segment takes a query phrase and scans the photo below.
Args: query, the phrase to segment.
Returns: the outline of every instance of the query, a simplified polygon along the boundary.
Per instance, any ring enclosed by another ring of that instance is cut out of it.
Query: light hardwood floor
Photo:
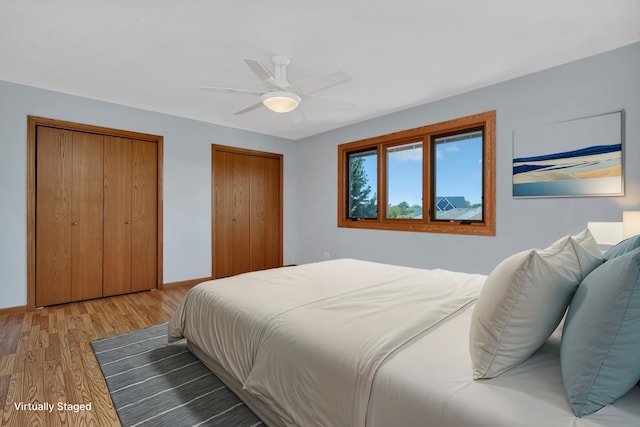
[[[151,291],[49,307],[31,312],[9,313],[0,314],[0,401],[3,405],[0,414],[0,426],[16,427],[29,426],[116,426],[120,425],[103,376],[93,353],[90,342],[96,339],[138,329],[168,321],[184,295],[194,285],[174,285],[159,291]],[[16,408],[16,404],[43,404],[45,401],[54,406],[51,412]],[[59,404],[91,404],[91,411],[58,410]]]

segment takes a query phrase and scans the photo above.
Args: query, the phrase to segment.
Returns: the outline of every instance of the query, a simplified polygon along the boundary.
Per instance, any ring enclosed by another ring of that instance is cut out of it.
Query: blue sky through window
[[[436,150],[436,188],[437,196],[463,196],[472,204],[482,203],[482,135],[460,141],[438,143]],[[394,177],[388,183],[389,203],[396,205],[404,200],[410,205],[417,204],[422,206],[422,160],[421,156],[408,155],[406,156],[389,156],[388,163],[389,174]],[[368,177],[377,177],[377,160],[375,156],[365,157],[364,167]],[[408,150],[412,155],[423,150]],[[372,193],[377,191],[372,189]]]
[[[436,196],[463,196],[471,205],[482,203],[482,135],[460,141],[437,143],[436,148]]]
[[[387,202],[392,205],[397,205],[401,202],[407,202],[410,206],[415,205],[422,206],[422,187],[423,175],[422,168],[423,150],[421,142],[418,142],[394,147],[390,148],[387,153],[387,186],[388,184]]]

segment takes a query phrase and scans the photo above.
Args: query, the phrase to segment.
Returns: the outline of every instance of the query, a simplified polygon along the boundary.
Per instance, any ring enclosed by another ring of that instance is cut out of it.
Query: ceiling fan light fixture
[[[298,107],[302,99],[297,95],[290,92],[274,91],[265,93],[262,97],[262,102],[265,107],[274,112],[280,113],[284,113],[292,111]]]

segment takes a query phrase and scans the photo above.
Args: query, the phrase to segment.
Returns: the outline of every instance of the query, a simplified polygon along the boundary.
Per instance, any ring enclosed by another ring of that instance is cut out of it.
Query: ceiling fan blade
[[[354,108],[353,104],[347,102],[337,101],[310,95],[306,95],[302,97],[303,101],[302,100],[303,105],[313,107],[329,108],[334,109],[345,110],[349,110]]]
[[[347,74],[341,71],[336,72],[298,83],[292,84],[288,88],[302,94],[311,94],[350,81],[351,77]]]
[[[276,88],[283,89],[287,88],[290,85],[285,81],[279,80],[272,75],[270,71],[265,68],[260,62],[254,59],[244,58],[245,63],[249,66],[259,79],[271,86]]]
[[[244,58],[245,62],[258,77],[262,81],[275,80],[274,76],[272,75],[270,71],[265,68],[260,62],[254,59]]]
[[[302,122],[306,120],[305,116],[300,108],[297,108],[292,111],[285,114],[290,118],[290,120],[294,123],[298,123]]]
[[[266,92],[261,91],[231,88],[214,87],[204,86],[198,86],[197,88],[202,90],[219,92],[228,93],[240,94],[255,95],[262,95]]]
[[[262,102],[260,101],[250,106],[238,111],[233,114],[235,115],[239,115],[244,114],[250,111],[254,110],[263,106]]]
[[[265,68],[263,64],[256,60],[248,58],[244,58],[245,63],[247,64],[260,80],[269,84],[269,85],[283,89],[284,87],[281,82],[276,79],[270,71]]]

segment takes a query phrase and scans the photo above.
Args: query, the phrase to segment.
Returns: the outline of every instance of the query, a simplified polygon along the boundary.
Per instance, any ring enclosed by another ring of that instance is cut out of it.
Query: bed
[[[189,349],[244,401],[268,425],[389,427],[394,426],[532,426],[583,427],[640,425],[640,388],[636,385],[613,403],[589,415],[577,417],[572,410],[563,382],[560,359],[562,326],[558,328],[529,358],[491,379],[474,379],[474,367],[470,355],[470,331],[478,298],[489,276],[434,269],[430,270],[382,264],[352,259],[340,259],[250,273],[202,283],[189,291],[169,323],[169,342],[185,338]]]

